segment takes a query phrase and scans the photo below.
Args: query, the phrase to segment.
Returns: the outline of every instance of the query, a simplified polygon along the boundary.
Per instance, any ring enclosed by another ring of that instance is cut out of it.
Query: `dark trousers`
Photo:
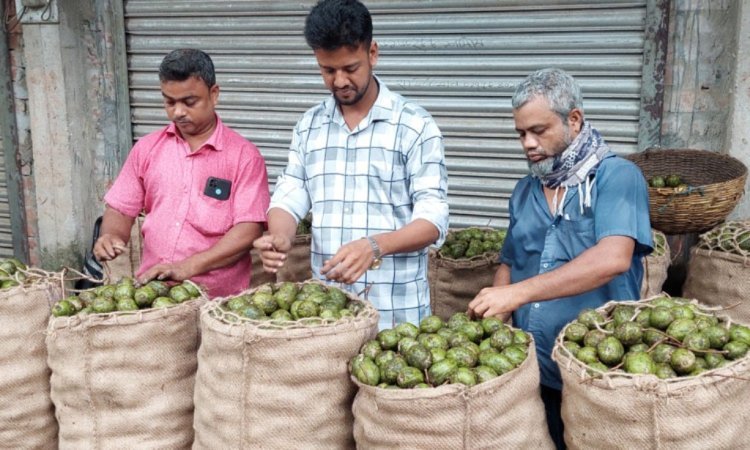
[[[557,450],[565,450],[564,435],[564,427],[561,415],[561,404],[562,398],[561,391],[556,389],[551,388],[541,385],[541,395],[545,408],[548,427],[551,438],[555,445]]]

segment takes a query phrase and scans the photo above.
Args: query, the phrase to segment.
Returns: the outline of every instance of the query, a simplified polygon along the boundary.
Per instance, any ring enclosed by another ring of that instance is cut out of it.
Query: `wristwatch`
[[[373,254],[373,259],[369,269],[374,270],[378,269],[382,263],[381,250],[375,239],[369,236],[367,236],[362,238],[367,240],[372,248]]]

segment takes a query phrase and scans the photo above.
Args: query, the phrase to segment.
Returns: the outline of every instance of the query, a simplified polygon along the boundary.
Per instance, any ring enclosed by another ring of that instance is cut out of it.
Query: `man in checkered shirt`
[[[380,311],[380,329],[408,321],[416,324],[430,313],[427,274],[427,246],[443,243],[448,227],[447,179],[441,133],[431,116],[421,107],[392,92],[372,72],[378,58],[378,45],[372,38],[372,21],[367,8],[357,0],[321,0],[310,12],[305,23],[305,36],[316,57],[325,85],[334,94],[306,112],[294,129],[287,167],[278,180],[268,213],[269,233],[255,242],[267,271],[274,272],[283,265],[294,238],[297,222],[312,211],[312,232],[311,261],[313,276],[341,285],[358,294],[368,288],[367,297]]]

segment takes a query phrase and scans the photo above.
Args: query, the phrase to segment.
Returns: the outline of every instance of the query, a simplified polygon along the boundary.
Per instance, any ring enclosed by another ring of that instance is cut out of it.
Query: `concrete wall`
[[[750,123],[750,109],[748,105],[750,84],[750,3],[736,0],[676,0],[671,3],[667,65],[665,76],[665,96],[662,126],[661,146],[667,148],[689,148],[710,150],[734,156],[750,167],[750,154],[746,145]],[[750,201],[746,196],[731,217],[750,217]]]

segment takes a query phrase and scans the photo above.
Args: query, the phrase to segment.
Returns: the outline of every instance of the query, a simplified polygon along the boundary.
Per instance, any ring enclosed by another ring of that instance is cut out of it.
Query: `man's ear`
[[[582,110],[578,108],[573,108],[568,114],[568,120],[567,118],[568,125],[573,131],[576,134],[580,132],[582,128],[583,124],[583,114]]]
[[[218,102],[219,92],[219,88],[218,84],[214,84],[210,89],[209,87],[209,94],[211,101],[214,106],[216,106]]]
[[[379,48],[377,42],[373,40],[368,51],[368,55],[369,61],[371,66],[374,67],[376,66],[379,54]]]

